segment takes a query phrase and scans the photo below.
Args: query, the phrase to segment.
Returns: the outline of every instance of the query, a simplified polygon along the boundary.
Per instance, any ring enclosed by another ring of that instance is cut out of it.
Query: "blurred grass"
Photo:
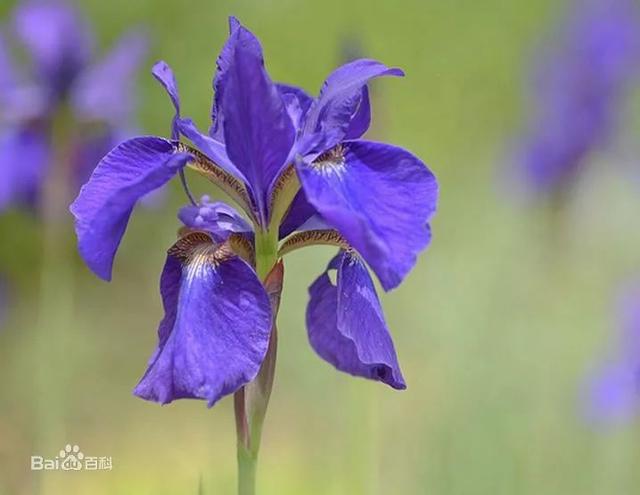
[[[383,122],[378,122],[377,133],[423,157],[439,177],[442,193],[440,210],[433,223],[434,241],[402,288],[381,296],[409,387],[403,394],[337,373],[313,354],[304,335],[306,288],[323,267],[333,251],[319,248],[293,254],[286,262],[286,284],[279,326],[281,334],[276,384],[265,430],[259,473],[261,494],[589,494],[634,493],[640,488],[638,423],[603,433],[583,423],[579,409],[579,389],[606,346],[615,315],[610,314],[614,289],[640,267],[637,184],[630,183],[616,153],[597,155],[561,217],[553,221],[545,208],[526,208],[516,202],[500,180],[510,139],[516,134],[525,110],[522,89],[535,45],[547,36],[560,8],[553,1],[409,1],[403,2],[195,1],[178,4],[164,0],[86,0],[81,4],[96,25],[100,46],[108,46],[130,25],[146,24],[154,41],[151,61],[161,57],[174,66],[181,90],[184,113],[207,127],[215,57],[226,36],[226,15],[233,13],[262,39],[271,76],[315,91],[336,63],[344,35],[361,37],[366,55],[406,69],[406,79],[376,82]],[[233,493],[235,486],[235,444],[232,405],[228,399],[209,411],[201,402],[182,401],[163,408],[134,398],[130,392],[155,345],[155,326],[162,313],[157,284],[165,252],[176,232],[175,208],[184,201],[177,188],[162,211],[137,211],[130,225],[117,260],[112,284],[97,281],[76,261],[74,317],[63,330],[68,348],[53,353],[45,373],[63,394],[65,436],[46,452],[37,452],[33,418],[50,407],[34,397],[33,376],[43,364],[34,359],[34,350],[44,336],[38,334],[37,315],[39,233],[32,218],[17,214],[1,219],[0,265],[17,285],[8,322],[0,336],[0,495],[35,493],[37,486],[46,486],[46,493],[196,494],[201,477],[205,494]],[[52,455],[66,443],[78,443],[87,454],[113,456],[112,473],[50,473],[42,485],[42,474],[28,471],[30,454]],[[166,134],[171,113],[169,101],[147,72],[141,76],[141,122],[144,132]],[[628,155],[637,151],[632,127],[620,137],[620,146]],[[73,371],[62,383],[56,363]],[[205,192],[207,185],[192,178],[196,191]]]

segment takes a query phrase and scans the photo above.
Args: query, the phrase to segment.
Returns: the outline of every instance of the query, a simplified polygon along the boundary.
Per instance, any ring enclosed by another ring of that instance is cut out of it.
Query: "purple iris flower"
[[[45,180],[54,161],[62,159],[69,169],[67,174],[75,193],[90,175],[100,158],[132,131],[134,74],[146,50],[146,38],[139,33],[131,33],[123,37],[112,51],[93,63],[93,40],[89,25],[74,7],[57,0],[28,0],[20,3],[14,12],[11,28],[0,34],[0,211],[12,205],[36,206]],[[15,34],[12,38],[24,47],[31,58],[28,70],[20,70],[13,64],[9,53],[8,30]],[[60,133],[61,128],[65,129],[64,137]]]
[[[552,50],[544,54],[542,63],[538,67],[533,98],[535,109],[528,131],[521,144],[518,154],[519,173],[523,181],[532,191],[548,194],[564,190],[573,182],[591,153],[607,144],[615,131],[620,116],[621,104],[633,79],[637,75],[640,57],[640,24],[635,3],[631,0],[580,0],[572,6],[566,23]]]
[[[615,423],[629,419],[640,411],[640,285],[626,290],[620,299],[619,310],[620,322],[618,335],[612,352],[608,360],[595,374],[589,385],[589,389],[587,413],[589,419],[601,423]]]
[[[331,72],[315,99],[295,86],[274,83],[265,69],[261,45],[256,37],[232,17],[229,37],[217,59],[211,127],[205,135],[182,112],[175,78],[167,63],[157,62],[152,72],[166,90],[175,109],[170,139],[153,136],[136,137],[120,144],[103,158],[71,207],[75,219],[80,253],[88,266],[102,279],[111,280],[113,260],[134,206],[141,197],[179,175],[184,182],[184,168],[200,173],[229,195],[241,209],[205,198],[181,209],[179,239],[169,250],[160,283],[165,315],[158,329],[159,344],[134,394],[164,404],[180,398],[203,398],[211,405],[255,379],[267,354],[276,309],[263,283],[279,259],[295,249],[316,244],[338,246],[338,254],[311,287],[306,319],[310,342],[319,355],[341,371],[386,383],[397,390],[406,387],[368,266],[377,275],[385,291],[398,286],[413,267],[418,255],[431,241],[429,222],[436,209],[438,190],[435,177],[420,159],[400,147],[360,139],[369,126],[371,115],[366,85],[370,79],[381,76],[403,76],[402,71],[368,59],[355,60]],[[180,142],[181,136],[191,140],[193,146]]]

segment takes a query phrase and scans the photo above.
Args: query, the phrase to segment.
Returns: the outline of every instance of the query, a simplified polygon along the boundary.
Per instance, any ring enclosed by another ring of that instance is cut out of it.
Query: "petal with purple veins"
[[[374,60],[366,59],[360,59],[344,65],[335,70],[326,80],[318,97],[311,106],[306,116],[304,131],[307,135],[318,132],[335,134],[333,138],[327,145],[331,147],[344,139],[360,137],[369,126],[370,114],[368,110],[368,94],[363,90],[368,81],[373,78],[387,75],[392,76],[404,76],[402,70],[395,68],[390,68]],[[355,120],[354,127],[350,124]]]
[[[415,264],[418,253],[428,245],[430,240],[430,228],[428,223],[436,208],[438,189],[435,177],[419,159],[404,149],[389,145],[365,141],[347,141],[319,157],[311,164],[297,162],[298,175],[308,201],[329,225],[338,230],[350,244],[358,251],[377,274],[385,290],[390,290],[399,284]]]
[[[243,27],[239,26],[233,32],[228,43],[229,50],[225,58],[227,65],[219,84],[221,93],[218,107],[223,116],[225,144],[229,158],[247,178],[255,194],[258,209],[265,220],[268,216],[266,211],[266,197],[269,187],[285,165],[295,139],[295,130],[280,94],[266,72],[261,54],[255,47],[258,42],[254,35]]]
[[[268,296],[253,269],[243,260],[213,244],[202,243],[194,245],[186,257],[179,259],[170,251],[161,280],[161,286],[165,316],[159,327],[159,345],[152,357],[147,370],[134,392],[139,397],[164,404],[183,398],[204,399],[211,406],[224,396],[232,393],[255,378],[267,351],[271,328],[271,310]]]
[[[100,277],[110,281],[114,256],[124,233],[131,213],[138,200],[150,192],[161,187],[182,169],[191,158],[190,154],[177,152],[175,146],[171,142],[159,137],[138,137],[125,142],[116,147],[102,159],[70,208],[75,218],[75,226],[80,254],[88,266]]]
[[[236,45],[240,42],[240,38],[234,35],[237,30],[242,27],[238,19],[233,16],[229,16],[229,37],[223,46],[216,60],[216,72],[213,80],[214,98],[211,111],[211,117],[212,123],[209,133],[211,137],[220,142],[224,142],[224,134],[223,125],[224,115],[220,108],[224,87],[222,80],[233,61]],[[256,58],[263,59],[262,48],[256,37],[244,37],[242,40],[245,49],[250,50]]]
[[[396,389],[406,388],[392,340],[372,281],[365,266],[357,256],[343,251],[331,261],[327,270],[309,288],[310,298],[306,317],[309,340],[312,346],[319,355],[339,370],[358,376],[383,382]],[[337,270],[337,285],[333,284],[329,275],[329,270]]]

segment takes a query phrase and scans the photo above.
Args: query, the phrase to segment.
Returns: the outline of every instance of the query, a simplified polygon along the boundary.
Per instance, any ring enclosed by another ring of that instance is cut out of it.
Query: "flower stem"
[[[277,232],[258,232],[256,234],[256,270],[263,283],[271,301],[272,313],[272,329],[268,349],[261,367],[255,379],[237,392],[234,396],[237,437],[238,480],[238,495],[254,495],[257,463],[263,425],[273,384],[277,351],[277,334],[276,321],[282,288],[283,272],[283,264],[277,262],[277,253],[278,243]]]

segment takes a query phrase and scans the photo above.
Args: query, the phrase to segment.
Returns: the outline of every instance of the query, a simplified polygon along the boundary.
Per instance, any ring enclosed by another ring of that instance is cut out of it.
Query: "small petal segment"
[[[232,393],[255,378],[267,351],[271,327],[271,311],[269,298],[252,268],[244,261],[231,253],[223,245],[201,242],[193,245],[187,256],[179,258],[170,251],[161,280],[165,316],[159,327],[159,345],[150,362],[147,371],[133,392],[139,397],[164,404],[183,398],[205,399],[211,408],[221,397]]]
[[[80,254],[91,270],[106,281],[111,279],[113,260],[134,206],[138,200],[148,193],[161,187],[182,169],[191,158],[191,154],[178,152],[173,143],[165,139],[157,137],[140,137],[126,141],[115,148],[101,160],[88,182],[83,187],[70,209],[74,216]]]
[[[315,351],[324,359],[340,370],[353,375],[383,382],[395,389],[405,389],[406,387],[398,362],[396,354],[373,283],[363,262],[354,254],[343,251],[332,260],[327,269],[309,288],[310,298],[306,317],[309,340]],[[328,271],[337,269],[337,285],[332,284]]]
[[[308,201],[329,225],[338,230],[344,237],[364,258],[377,274],[385,290],[390,290],[399,284],[415,264],[417,254],[430,243],[430,228],[428,223],[436,208],[438,189],[435,177],[419,159],[402,148],[384,144],[358,140],[345,142],[319,157],[311,164],[297,162],[298,175]]]

